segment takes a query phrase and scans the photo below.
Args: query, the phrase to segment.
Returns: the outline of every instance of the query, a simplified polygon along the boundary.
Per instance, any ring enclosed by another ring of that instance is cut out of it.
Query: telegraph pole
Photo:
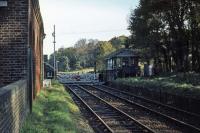
[[[56,60],[55,53],[56,55],[55,51],[56,37],[55,28],[55,24],[54,27],[54,31],[52,35],[54,38],[53,45],[54,43],[54,79],[56,79]]]

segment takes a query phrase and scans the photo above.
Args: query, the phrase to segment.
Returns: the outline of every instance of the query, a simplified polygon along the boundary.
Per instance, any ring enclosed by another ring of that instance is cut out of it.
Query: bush
[[[140,87],[150,89],[152,89],[156,91],[168,92],[169,93],[187,96],[191,96],[193,97],[200,98],[200,74],[190,73],[180,73],[178,74],[171,74],[153,77],[146,78],[144,77],[124,78],[116,79],[117,80],[113,81],[115,83],[119,83],[127,85],[134,87]]]

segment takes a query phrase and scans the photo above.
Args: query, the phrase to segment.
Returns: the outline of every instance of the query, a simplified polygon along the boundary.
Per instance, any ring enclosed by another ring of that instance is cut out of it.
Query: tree
[[[119,49],[124,48],[127,43],[128,37],[124,36],[118,36],[120,37],[115,37],[113,38],[109,41],[112,45],[114,48],[118,50]]]
[[[57,51],[56,52],[56,60],[59,61],[59,70],[62,71],[74,70],[84,68],[95,67],[96,65],[98,66],[98,70],[101,70],[105,68],[104,61],[105,56],[118,49],[123,48],[124,48],[127,43],[128,37],[124,36],[118,36],[120,37],[115,37],[108,41],[102,41],[100,42],[96,39],[92,39],[86,40],[88,39],[82,39],[78,40],[74,46],[75,47],[65,48],[61,48]],[[53,53],[50,57],[50,62],[54,63],[53,62]]]
[[[146,0],[140,0],[140,4],[136,10],[132,11],[130,18],[129,30],[131,31],[132,41],[134,43],[134,47],[140,49],[145,52],[149,54],[147,57],[154,60],[155,64],[161,66],[163,71],[171,72],[172,71],[186,72],[191,70],[196,72],[199,71],[200,62],[199,61],[199,42],[198,36],[200,32],[199,27],[200,29],[200,23],[199,12],[200,2],[195,0],[175,0],[171,1],[167,0],[159,0],[161,1],[153,0],[152,1]]]
[[[105,57],[109,54],[115,51],[116,50],[110,42],[105,41],[101,41],[100,43],[99,41],[97,52],[98,50],[97,55],[97,59],[95,60],[97,60],[96,64],[97,66],[97,70],[102,71],[100,70],[105,70]]]

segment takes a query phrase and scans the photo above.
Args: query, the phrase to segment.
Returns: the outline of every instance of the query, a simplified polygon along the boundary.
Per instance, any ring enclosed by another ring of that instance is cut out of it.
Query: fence
[[[25,80],[21,80],[9,85],[2,88],[0,88],[0,133],[19,133],[19,131],[23,121],[24,120],[26,115],[29,111],[29,104],[27,86],[27,81]]]
[[[111,82],[109,82],[108,85],[117,89],[129,91],[129,92],[139,96],[145,97],[153,100],[158,101],[162,103],[170,105],[185,110],[199,114],[200,114],[200,100],[191,97],[187,97],[176,94],[172,94],[165,92],[152,90],[147,88],[136,87],[132,87],[127,85],[119,84]]]
[[[98,82],[99,80],[99,74],[89,73],[85,73],[87,74],[61,74],[58,76],[58,80],[62,83],[71,83],[86,82]]]

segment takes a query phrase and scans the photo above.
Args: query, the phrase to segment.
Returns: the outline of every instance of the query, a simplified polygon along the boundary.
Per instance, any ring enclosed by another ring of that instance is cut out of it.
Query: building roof
[[[49,69],[50,70],[54,71],[54,67],[48,63],[47,62],[43,62],[45,66],[45,68]]]
[[[124,48],[125,49],[121,49],[114,52],[110,54],[106,57],[106,60],[113,59],[111,58],[116,58],[131,57],[139,57],[139,55],[138,51],[130,49]]]

